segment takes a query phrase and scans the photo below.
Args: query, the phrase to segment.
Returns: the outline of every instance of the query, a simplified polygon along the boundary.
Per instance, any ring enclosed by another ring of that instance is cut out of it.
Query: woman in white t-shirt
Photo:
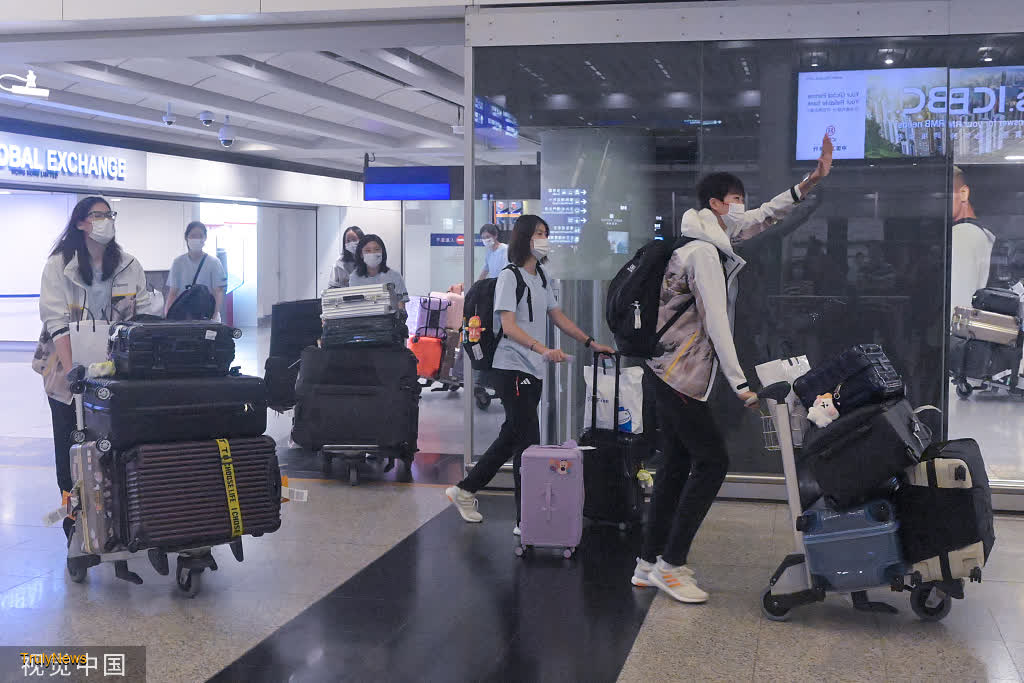
[[[184,234],[188,252],[177,257],[172,263],[168,279],[169,290],[166,300],[164,315],[168,312],[179,295],[192,285],[205,285],[213,295],[216,302],[213,319],[219,321],[227,285],[227,275],[219,259],[204,252],[208,231],[205,223],[194,221],[188,224]]]
[[[560,349],[546,347],[547,317],[565,334],[597,352],[613,353],[613,349],[597,343],[566,316],[559,306],[552,284],[545,276],[541,267],[549,252],[549,225],[537,215],[523,215],[516,220],[509,245],[509,260],[517,269],[502,269],[497,277],[494,299],[494,318],[491,329],[500,329],[503,334],[492,361],[494,384],[505,411],[505,420],[498,436],[462,482],[444,491],[466,522],[482,522],[482,516],[477,509],[476,492],[485,487],[508,459],[513,461],[517,523],[513,533],[519,536],[520,492],[520,464],[523,450],[541,442],[537,408],[542,394],[542,377],[548,362],[561,363],[569,357]],[[522,296],[517,298],[518,273],[523,282]]]

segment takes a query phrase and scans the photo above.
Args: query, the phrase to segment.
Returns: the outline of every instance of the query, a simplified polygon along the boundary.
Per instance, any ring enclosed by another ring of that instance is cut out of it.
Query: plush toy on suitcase
[[[521,496],[520,545],[515,548],[516,555],[521,557],[526,548],[537,547],[561,548],[566,559],[571,558],[582,538],[584,490],[582,453],[575,442],[570,441],[561,446],[532,446],[523,452],[521,467]]]

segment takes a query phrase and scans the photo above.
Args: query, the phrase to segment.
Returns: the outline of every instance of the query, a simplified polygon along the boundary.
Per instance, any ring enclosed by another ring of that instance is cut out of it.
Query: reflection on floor
[[[971,437],[979,441],[990,475],[995,478],[1024,481],[1024,399],[983,391],[976,391],[966,400],[958,399],[951,387],[949,407],[949,438]]]
[[[572,562],[542,551],[520,561],[513,556],[515,516],[511,496],[482,496],[481,509],[487,517],[483,525],[466,525],[453,509],[448,509],[340,587],[310,607],[216,677],[217,681],[487,681],[615,681],[654,593],[635,590],[628,584],[639,539],[606,528],[587,528],[579,556]]]

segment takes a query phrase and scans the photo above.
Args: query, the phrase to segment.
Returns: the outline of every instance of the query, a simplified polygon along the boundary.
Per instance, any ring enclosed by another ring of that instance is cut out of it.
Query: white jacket
[[[71,402],[70,388],[65,378],[68,369],[62,366],[55,351],[54,340],[69,334],[71,323],[82,320],[87,290],[79,272],[77,254],[65,265],[61,253],[50,257],[45,264],[41,281],[39,307],[43,327],[32,364],[34,370],[42,375],[47,395],[66,404]],[[131,255],[123,252],[121,261],[112,278],[111,300],[100,305],[89,304],[90,311],[106,310],[109,321],[127,320],[140,312],[151,311],[151,297],[146,287],[146,278],[142,265]]]
[[[740,394],[750,389],[738,359],[733,338],[734,309],[737,291],[734,281],[747,262],[734,252],[733,246],[764,231],[788,213],[802,199],[795,186],[755,209],[745,212],[736,226],[727,233],[722,228],[715,213],[709,209],[687,211],[682,218],[680,235],[694,240],[675,250],[668,264],[662,287],[658,329],[662,328],[680,308],[694,302],[663,336],[661,342],[663,353],[648,362],[651,369],[677,392],[705,402],[710,395],[719,365],[733,392]]]
[[[996,238],[991,232],[976,223],[977,219],[958,221],[952,228],[950,315],[956,307],[971,307],[974,293],[978,290],[986,287],[990,276],[991,256]]]

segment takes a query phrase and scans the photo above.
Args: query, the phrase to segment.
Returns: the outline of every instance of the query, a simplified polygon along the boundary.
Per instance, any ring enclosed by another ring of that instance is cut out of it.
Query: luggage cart
[[[411,468],[415,452],[410,449],[401,449],[397,451],[384,449],[374,444],[325,444],[318,450],[323,458],[324,473],[330,473],[336,458],[343,460],[347,467],[347,478],[352,486],[358,485],[359,481],[358,464],[363,463],[369,463],[373,464],[384,463],[383,471],[388,472],[394,468],[396,459],[403,461],[406,467]]]
[[[127,561],[138,557],[141,549],[123,548],[98,554],[89,552],[83,547],[84,539],[87,534],[87,516],[82,509],[82,488],[85,484],[84,479],[80,478],[74,485],[65,507],[65,513],[75,521],[68,541],[66,567],[69,576],[74,583],[84,583],[90,568],[102,564],[113,563],[116,577],[137,585],[143,583],[143,578],[128,569]],[[200,590],[202,573],[207,569],[215,572],[218,568],[210,546],[189,548],[185,547],[167,550],[154,548],[146,550],[149,561],[158,574],[165,576],[170,574],[168,552],[177,553],[175,577],[178,588],[189,597],[194,597]],[[76,416],[76,428],[72,433],[72,441],[76,444],[84,444],[88,439],[84,416],[83,396],[84,388],[84,375],[71,383]],[[112,459],[116,457],[109,440],[101,439],[97,444],[97,450],[103,453],[103,457]],[[243,560],[242,538],[238,538],[228,544],[239,563]]]
[[[760,607],[765,617],[773,621],[786,621],[796,607],[824,600],[829,592],[828,588],[817,583],[810,572],[803,535],[803,522],[793,434],[789,408],[785,400],[790,391],[789,382],[779,382],[760,391],[760,398],[765,401],[770,414],[764,422],[766,446],[780,453],[783,465],[789,510],[794,523],[795,552],[786,556],[771,577],[768,586],[761,594]],[[953,599],[964,599],[964,581],[922,582],[919,575],[908,577],[902,574],[884,586],[895,592],[911,590],[911,608],[924,621],[937,621],[943,619],[950,611]],[[895,613],[897,609],[887,604],[868,601],[866,589],[850,592],[853,605],[857,610],[881,613]],[[778,425],[786,426],[779,430]]]

